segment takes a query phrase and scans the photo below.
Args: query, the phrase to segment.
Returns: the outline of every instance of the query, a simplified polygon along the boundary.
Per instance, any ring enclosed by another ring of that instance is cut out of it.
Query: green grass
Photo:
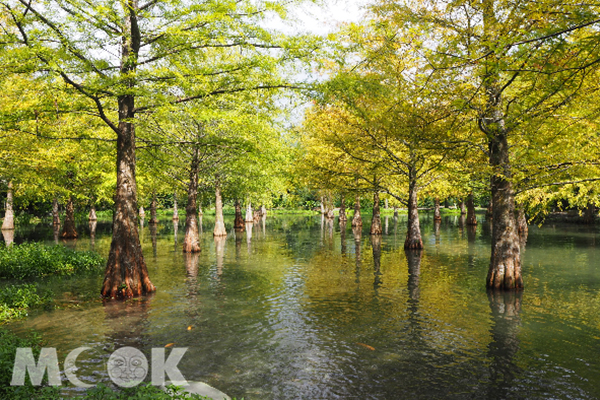
[[[37,243],[25,243],[23,244],[0,248],[0,279],[29,279],[37,277],[42,277],[50,275],[70,276],[78,274],[101,271],[105,261],[101,256],[96,253],[88,251],[77,251],[61,246],[47,246]]]
[[[43,305],[47,306],[51,304],[51,293],[40,296],[37,291],[37,286],[34,284],[22,284],[18,285],[10,285],[3,288],[0,292],[0,324],[11,320],[26,316],[30,308]]]

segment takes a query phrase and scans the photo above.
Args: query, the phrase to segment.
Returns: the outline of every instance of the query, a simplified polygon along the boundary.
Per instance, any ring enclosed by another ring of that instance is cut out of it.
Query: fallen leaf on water
[[[165,344],[165,348],[171,347],[176,343],[170,343],[166,345]]]
[[[372,351],[376,350],[375,349],[375,348],[369,345],[363,343],[357,342],[355,343],[366,348]]]

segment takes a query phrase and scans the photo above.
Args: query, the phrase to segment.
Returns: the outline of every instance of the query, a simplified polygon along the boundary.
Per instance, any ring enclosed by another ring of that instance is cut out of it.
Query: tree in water
[[[10,230],[14,229],[14,222],[13,199],[13,186],[12,181],[9,181],[8,184],[7,194],[5,206],[5,213],[1,229],[4,230]]]
[[[188,197],[186,207],[186,218],[185,233],[183,245],[183,253],[196,253],[200,251],[198,223],[196,211],[197,209],[198,181],[199,155],[199,151],[198,147],[194,147],[190,169],[190,175],[188,185]]]
[[[340,225],[345,227],[347,222],[346,207],[345,200],[345,196],[343,192],[340,197],[340,202],[339,219],[339,223]]]
[[[214,237],[227,236],[227,232],[224,224],[223,213],[223,204],[220,183],[218,175],[215,180],[215,227],[213,233]]]
[[[55,195],[53,198],[52,214],[53,216],[53,226],[56,231],[60,225],[59,205],[57,196]]]
[[[440,201],[438,197],[435,197],[434,202],[434,221],[441,221],[440,206]]]
[[[382,235],[382,227],[380,214],[379,193],[377,188],[374,193],[373,213],[370,231],[370,235]]]
[[[478,225],[477,224],[477,220],[475,212],[475,208],[474,203],[473,194],[472,192],[468,194],[467,201],[467,217],[466,224],[472,226]]]
[[[353,228],[358,227],[362,227],[362,218],[360,212],[360,197],[357,193],[354,205],[354,212],[352,221],[351,225]]]
[[[243,231],[245,228],[245,223],[244,218],[242,215],[240,199],[236,199],[235,202],[235,210],[234,229],[237,231]]]
[[[78,237],[76,230],[75,224],[74,209],[74,205],[72,196],[69,196],[66,206],[66,211],[65,222],[62,235],[61,234],[62,238],[67,239],[74,239]]]

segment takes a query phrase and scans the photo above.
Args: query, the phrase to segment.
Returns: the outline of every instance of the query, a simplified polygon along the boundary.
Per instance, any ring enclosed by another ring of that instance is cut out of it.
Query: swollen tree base
[[[74,207],[72,197],[69,197],[66,207],[66,211],[65,222],[63,232],[61,236],[65,239],[74,239],[78,237],[75,226],[74,211]]]

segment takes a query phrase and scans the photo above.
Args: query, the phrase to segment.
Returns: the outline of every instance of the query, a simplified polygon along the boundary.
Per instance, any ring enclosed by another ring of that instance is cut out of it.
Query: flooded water
[[[240,236],[231,231],[225,240],[212,238],[213,218],[206,216],[203,221],[202,252],[196,256],[181,253],[184,220],[178,225],[162,220],[155,231],[145,225],[141,237],[150,277],[159,290],[152,297],[104,304],[98,297],[102,276],[45,280],[40,286],[54,291],[59,309],[34,312],[26,319],[10,324],[10,328],[20,333],[34,329],[41,333],[48,347],[58,347],[60,359],[79,345],[92,347],[78,358],[79,378],[86,382],[108,381],[105,364],[113,349],[132,345],[149,354],[151,347],[189,347],[179,366],[186,379],[203,381],[234,397],[248,399],[489,399],[500,398],[591,399],[600,397],[600,254],[596,245],[597,229],[573,225],[532,226],[523,256],[524,291],[517,295],[488,296],[484,286],[489,258],[489,225],[482,221],[474,231],[463,225],[458,217],[451,216],[434,225],[430,215],[421,218],[425,251],[404,253],[405,219],[384,218],[384,235],[380,238],[369,237],[367,220],[362,232],[340,231],[338,223],[322,223],[320,217],[271,216]],[[93,248],[106,257],[110,243],[110,224],[99,222],[92,242],[87,225],[79,227],[82,239],[62,244],[80,249]],[[53,244],[50,227],[32,226],[17,230],[15,240],[43,240]],[[75,389],[65,389],[67,395],[77,395]],[[232,216],[225,221],[231,230]]]

